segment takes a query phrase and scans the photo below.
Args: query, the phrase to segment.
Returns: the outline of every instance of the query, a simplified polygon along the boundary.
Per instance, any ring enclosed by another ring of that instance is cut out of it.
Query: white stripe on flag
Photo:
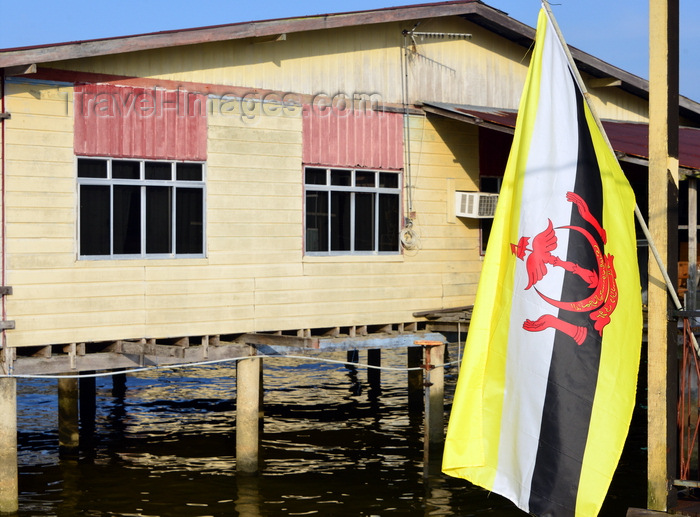
[[[527,511],[535,462],[555,331],[551,328],[541,332],[527,332],[521,327],[526,319],[535,320],[546,313],[556,315],[558,311],[539,297],[533,287],[525,291],[528,281],[525,263],[519,261],[516,268],[506,367],[506,381],[500,442],[498,468],[493,490],[514,501],[521,508]],[[548,21],[543,50],[539,98],[533,135],[530,143],[522,195],[519,237],[528,235],[531,244],[534,237],[547,228],[549,218],[555,228],[569,223],[573,205],[566,200],[566,193],[574,190],[578,150],[578,127],[574,86],[567,59],[550,21]],[[535,285],[542,292],[555,299],[560,299],[564,276],[562,268],[549,267],[547,275]],[[558,247],[552,252],[563,259],[567,255],[568,232],[557,231]]]

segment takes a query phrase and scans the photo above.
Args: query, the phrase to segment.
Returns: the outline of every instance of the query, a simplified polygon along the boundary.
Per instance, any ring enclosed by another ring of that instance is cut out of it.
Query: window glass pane
[[[89,178],[107,178],[107,160],[91,159],[82,159],[82,158],[78,160],[78,177]]]
[[[480,176],[480,191],[485,192],[494,193],[498,193],[500,189],[501,177]]]
[[[80,255],[110,255],[110,186],[103,186],[81,185],[79,191],[80,201]]]
[[[326,169],[310,168],[306,168],[305,173],[305,184],[325,185],[327,184],[326,173]]]
[[[398,188],[399,184],[399,175],[396,173],[380,173],[379,178],[379,187],[384,188]]]
[[[375,248],[375,242],[374,233],[375,229],[374,198],[374,194],[370,193],[355,193],[355,251],[373,251]]]
[[[140,179],[140,162],[136,161],[112,160],[112,177],[118,179]]]
[[[311,191],[306,193],[306,231],[305,235],[306,245],[306,251],[312,252],[317,251],[328,251],[328,192],[315,192]]]
[[[397,252],[399,248],[399,195],[391,194],[379,194],[379,251],[390,251]]]
[[[349,251],[351,242],[351,192],[331,192],[331,205],[330,209],[331,221],[331,251]]]
[[[113,249],[114,254],[139,254],[141,251],[141,216],[140,187],[136,186],[132,186],[114,185],[113,190],[114,205],[113,210]]]
[[[176,179],[180,181],[202,181],[203,177],[202,172],[202,164],[190,163],[176,163]]]
[[[485,176],[480,176],[480,191],[484,192],[499,193],[502,177]],[[492,228],[493,219],[489,218],[482,218],[484,219],[479,219],[481,232],[481,240],[480,253],[484,256]]]
[[[375,187],[375,171],[369,171],[357,170],[356,173],[356,186],[361,187]]]
[[[171,187],[146,187],[146,253],[172,253],[171,239],[172,227],[171,216],[172,212],[171,197]]]
[[[155,162],[145,162],[145,180],[172,180],[172,167],[171,163]]]
[[[351,186],[352,176],[352,171],[342,170],[331,170],[331,185],[344,186]]]
[[[203,253],[203,232],[204,196],[203,190],[198,188],[178,188],[176,191],[176,253],[181,254],[199,254]]]

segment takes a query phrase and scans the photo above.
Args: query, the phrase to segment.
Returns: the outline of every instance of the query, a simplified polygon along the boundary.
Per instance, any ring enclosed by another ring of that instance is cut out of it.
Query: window
[[[480,176],[480,192],[498,193],[500,192],[501,184],[503,178],[498,176]],[[492,218],[480,219],[481,233],[481,255],[485,254],[486,249],[492,226],[493,220]]]
[[[86,258],[114,257],[119,258],[151,257],[155,258],[204,256],[204,172],[202,163],[86,158],[79,157],[77,162],[79,199],[79,256]]]
[[[305,249],[308,254],[371,254],[399,252],[400,197],[400,173],[360,169],[355,170],[306,167],[305,172]]]

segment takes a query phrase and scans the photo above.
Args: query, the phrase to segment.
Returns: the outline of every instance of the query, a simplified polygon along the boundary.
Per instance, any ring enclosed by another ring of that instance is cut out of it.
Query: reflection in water
[[[129,376],[125,387],[107,378],[96,379],[97,406],[91,423],[87,422],[90,440],[82,443],[79,461],[59,460],[56,424],[56,381],[19,381],[20,516],[223,516],[338,515],[342,516],[431,515],[522,517],[522,513],[502,498],[440,473],[439,462],[430,466],[426,479],[423,475],[422,415],[408,413],[406,372],[381,371],[381,385],[361,366],[282,359],[264,359],[265,417],[261,455],[265,465],[261,476],[237,476],[235,469],[235,364],[151,372]],[[633,444],[623,462],[626,466],[602,515],[624,515],[627,507],[645,505],[645,474],[639,463],[643,441]],[[405,367],[406,351],[392,350],[382,352],[382,366]],[[447,412],[455,382],[456,368],[446,370]],[[331,357],[342,362],[348,359],[344,352]],[[366,353],[360,354],[359,363],[366,363]]]

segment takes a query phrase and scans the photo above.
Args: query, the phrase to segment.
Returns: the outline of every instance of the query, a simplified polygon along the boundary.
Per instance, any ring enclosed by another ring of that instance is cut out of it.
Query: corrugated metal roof
[[[469,106],[430,102],[424,104],[424,109],[429,112],[498,130],[513,133],[517,116],[516,110],[508,110],[489,107]],[[604,120],[602,122],[609,140],[615,152],[632,157],[648,160],[649,156],[648,143],[649,124]],[[679,132],[679,164],[681,168],[696,170],[700,171],[700,129],[685,127],[680,127]]]

